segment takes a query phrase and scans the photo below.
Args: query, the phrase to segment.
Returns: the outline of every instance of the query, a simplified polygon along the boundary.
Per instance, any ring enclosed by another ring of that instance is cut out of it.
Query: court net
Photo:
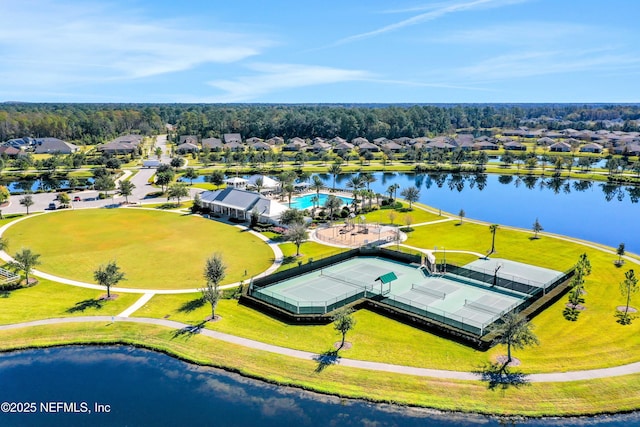
[[[499,314],[503,311],[500,308],[496,307],[489,306],[484,304],[473,301],[467,300],[465,298],[465,306],[474,309],[478,310],[483,311],[490,314]]]
[[[412,284],[412,288],[410,289],[420,292],[434,297],[440,299],[444,300],[445,299],[447,294],[444,292],[425,287],[416,284]]]
[[[348,285],[362,289],[369,290],[374,286],[365,282],[350,278],[345,276],[327,272],[321,269],[320,275],[336,281],[338,281]]]

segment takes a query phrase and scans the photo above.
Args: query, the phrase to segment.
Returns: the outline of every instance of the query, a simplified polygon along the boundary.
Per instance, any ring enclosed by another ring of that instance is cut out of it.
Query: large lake
[[[427,426],[439,427],[466,426],[585,426],[618,427],[640,424],[640,415],[633,414],[610,417],[538,420],[501,420],[487,417],[450,414],[435,414],[429,411],[388,405],[380,405],[319,395],[250,380],[218,370],[194,366],[161,354],[129,347],[65,347],[51,349],[22,351],[0,355],[0,402],[36,403],[35,413],[16,414],[0,412],[0,426],[166,426],[203,425],[219,427],[266,426]],[[96,404],[100,404],[102,409],[109,412],[95,413]],[[56,409],[59,413],[44,412],[42,404],[50,411]],[[68,409],[80,412],[63,412],[65,402]],[[85,408],[92,413],[82,412]]]
[[[374,173],[376,181],[369,186],[372,190],[384,194],[392,184],[399,184],[398,198],[403,187],[415,186],[420,189],[420,202],[455,215],[463,208],[467,217],[489,222],[530,229],[537,218],[545,231],[569,236],[604,244],[615,248],[621,243],[625,243],[626,250],[640,254],[640,187],[610,185],[606,183],[575,180],[519,176],[452,174]],[[344,188],[351,173],[338,176],[336,186]],[[326,174],[320,174],[326,185],[331,188],[333,178]]]

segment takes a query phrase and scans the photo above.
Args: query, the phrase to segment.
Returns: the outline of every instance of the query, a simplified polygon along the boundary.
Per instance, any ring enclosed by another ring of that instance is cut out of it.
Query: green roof
[[[394,272],[389,272],[377,278],[376,280],[380,280],[382,284],[386,284],[389,283],[394,280],[397,280],[397,277]]]

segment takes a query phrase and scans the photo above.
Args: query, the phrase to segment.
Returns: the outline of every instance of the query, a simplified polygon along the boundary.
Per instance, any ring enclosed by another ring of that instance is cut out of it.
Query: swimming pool
[[[308,194],[303,196],[293,198],[291,204],[291,208],[294,208],[302,210],[311,208],[315,205],[312,199],[317,195],[315,194]],[[317,206],[323,207],[329,195],[325,193],[319,193],[319,200],[316,205]],[[343,201],[343,204],[351,204],[353,200],[352,198],[340,196],[336,196]]]

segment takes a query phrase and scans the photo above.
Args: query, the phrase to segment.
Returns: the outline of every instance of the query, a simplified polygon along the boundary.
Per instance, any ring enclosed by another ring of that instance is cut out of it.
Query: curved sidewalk
[[[332,364],[361,369],[442,379],[476,381],[481,380],[481,374],[471,372],[453,371],[414,367],[344,358],[340,357],[330,358],[324,355],[277,346],[203,328],[197,329],[192,325],[166,319],[99,316],[84,316],[78,317],[47,319],[0,326],[0,331],[39,326],[70,323],[116,322],[127,322],[143,324],[148,324],[192,331],[211,338],[249,348],[300,359]],[[628,375],[640,373],[640,361],[630,364],[609,368],[553,373],[530,374],[526,376],[526,381],[532,383],[567,382],[588,380]]]

